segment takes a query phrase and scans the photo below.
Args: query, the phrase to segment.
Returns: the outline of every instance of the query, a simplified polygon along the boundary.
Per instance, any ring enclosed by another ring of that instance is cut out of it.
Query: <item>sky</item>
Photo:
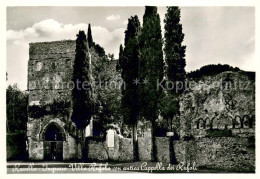
[[[92,27],[92,35],[94,41],[104,47],[106,53],[114,53],[115,57],[118,57],[119,46],[124,43],[124,34],[127,24],[127,19],[132,16],[137,15],[142,25],[142,20],[144,12],[144,7],[49,7],[7,7],[7,13],[6,28],[7,34],[6,38],[7,52],[7,68],[8,78],[7,85],[17,83],[20,90],[26,90],[27,86],[27,66],[29,58],[29,43],[34,42],[51,41],[71,39],[76,39],[76,35],[80,29],[87,32],[88,22]],[[186,71],[190,71],[198,69],[203,66],[209,64],[228,64],[246,71],[256,71],[255,46],[255,11],[254,7],[181,7],[181,21],[183,28],[183,32],[185,35],[183,45],[186,45]],[[158,11],[161,20],[162,34],[164,25],[163,21],[166,11],[166,7],[158,7]]]

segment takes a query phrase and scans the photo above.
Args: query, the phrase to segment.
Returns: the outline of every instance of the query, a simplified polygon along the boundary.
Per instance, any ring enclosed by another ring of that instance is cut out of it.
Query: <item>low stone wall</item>
[[[150,161],[151,159],[151,141],[150,137],[141,137],[143,138],[138,138],[138,148],[139,160],[144,161]]]
[[[177,163],[183,162],[192,164],[195,162],[197,167],[204,167],[229,171],[250,172],[254,172],[255,164],[255,154],[254,139],[246,137],[204,137],[206,138],[192,139],[187,141],[183,140],[174,140],[173,145],[174,153]],[[125,138],[115,135],[115,144],[114,148],[108,148],[106,141],[91,139],[87,140],[88,148],[88,158],[92,161],[119,161],[123,162],[132,161],[133,154],[132,147],[132,142],[131,138]],[[170,163],[169,139],[168,137],[156,137],[157,160],[161,162]],[[151,141],[150,137],[141,137],[143,138],[138,138],[139,160],[142,161],[151,161]]]
[[[90,138],[87,138],[87,150],[88,156],[87,156],[90,161],[107,161],[108,159],[108,155],[106,150],[107,150],[105,146],[104,141],[102,141]]]
[[[131,138],[124,138],[116,134],[115,133],[114,140],[114,147],[112,148],[108,148],[107,141],[104,141],[100,139],[91,138],[87,138],[87,143],[88,159],[91,161],[132,161],[133,159],[132,141]]]
[[[170,158],[169,143],[169,138],[167,137],[156,137],[156,141],[154,142],[156,142],[157,156],[157,160],[161,162],[165,162],[169,163],[170,162]]]
[[[78,144],[77,143],[75,139],[71,136],[68,133],[67,135],[67,140],[65,141],[63,141],[63,159],[66,160],[78,159],[81,154],[80,144]],[[78,147],[76,146],[78,145]]]
[[[250,142],[251,138],[229,137],[215,137],[213,138],[203,138],[194,140],[186,141],[174,141],[174,146],[175,156],[178,162],[189,162],[191,163],[196,162],[196,166],[200,167],[204,167],[223,170],[232,171],[254,172],[255,166],[255,153],[254,144]]]
[[[88,155],[88,159],[91,161],[118,161],[123,162],[132,161],[133,159],[133,152],[132,139],[130,138],[124,138],[116,134],[115,135],[115,140],[114,144],[115,144],[114,148],[108,148],[107,146],[107,142],[97,138],[87,138]],[[156,137],[157,157],[158,161],[165,162],[169,162],[169,139],[166,137]],[[150,161],[151,159],[151,141],[150,137],[141,137],[143,138],[138,138],[138,150],[139,160],[142,161]]]

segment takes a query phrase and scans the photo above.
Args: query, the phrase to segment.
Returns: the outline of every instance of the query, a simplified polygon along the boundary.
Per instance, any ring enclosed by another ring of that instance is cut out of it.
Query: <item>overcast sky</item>
[[[27,86],[27,65],[29,57],[29,42],[52,41],[68,39],[76,39],[76,35],[80,29],[87,31],[88,23],[91,23],[92,29],[93,40],[105,48],[106,53],[114,53],[118,58],[119,45],[124,42],[124,33],[127,24],[127,20],[130,16],[137,15],[142,23],[142,19],[144,12],[144,7],[9,7],[7,10],[7,60],[8,84],[18,83],[19,89],[26,90]],[[194,70],[208,64],[218,64],[216,63],[228,64],[238,67],[244,70],[252,71],[256,71],[256,59],[254,59],[255,49],[255,11],[253,7],[181,7],[181,22],[183,25],[183,31],[185,35],[184,44],[187,46],[186,51],[186,71]],[[166,11],[166,7],[158,7],[158,11],[160,15],[162,28],[163,28],[163,21]]]

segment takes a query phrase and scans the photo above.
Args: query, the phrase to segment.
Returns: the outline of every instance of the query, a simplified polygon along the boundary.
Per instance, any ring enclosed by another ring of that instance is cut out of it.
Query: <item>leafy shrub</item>
[[[221,129],[211,129],[206,131],[207,133],[207,137],[231,137],[232,135],[232,131],[229,129],[219,130]]]

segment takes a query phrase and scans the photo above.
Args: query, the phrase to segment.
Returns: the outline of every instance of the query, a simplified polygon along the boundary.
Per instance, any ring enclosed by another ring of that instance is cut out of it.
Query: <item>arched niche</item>
[[[200,117],[197,121],[197,129],[204,129],[205,127],[204,120],[201,118]]]
[[[53,139],[54,139],[53,141],[55,141],[55,139],[56,137],[56,141],[62,141],[66,141],[66,137],[64,129],[58,124],[55,122],[50,122],[49,124],[45,126],[45,127],[41,133],[40,138],[40,140],[45,141],[49,141]]]
[[[254,115],[250,118],[249,123],[249,128],[254,128],[255,126],[255,115]]]
[[[212,123],[210,119],[209,118],[208,116],[205,120],[205,129],[212,129]]]
[[[226,128],[228,129],[232,129],[233,127],[233,118],[230,116],[228,116],[226,122]]]
[[[213,117],[212,120],[212,129],[218,129],[218,126],[219,122],[217,118],[215,117]]]
[[[236,115],[233,121],[233,128],[234,128],[238,129],[242,127],[242,122],[241,117],[237,115],[237,117]]]
[[[245,128],[249,128],[250,124],[250,117],[248,115],[244,115],[243,118],[243,124],[242,122],[243,126],[241,127]]]
[[[63,160],[63,144],[66,139],[65,131],[64,130],[60,125],[55,122],[51,122],[45,127],[41,135],[41,139],[43,140],[44,148],[44,160],[49,161],[59,161]]]

